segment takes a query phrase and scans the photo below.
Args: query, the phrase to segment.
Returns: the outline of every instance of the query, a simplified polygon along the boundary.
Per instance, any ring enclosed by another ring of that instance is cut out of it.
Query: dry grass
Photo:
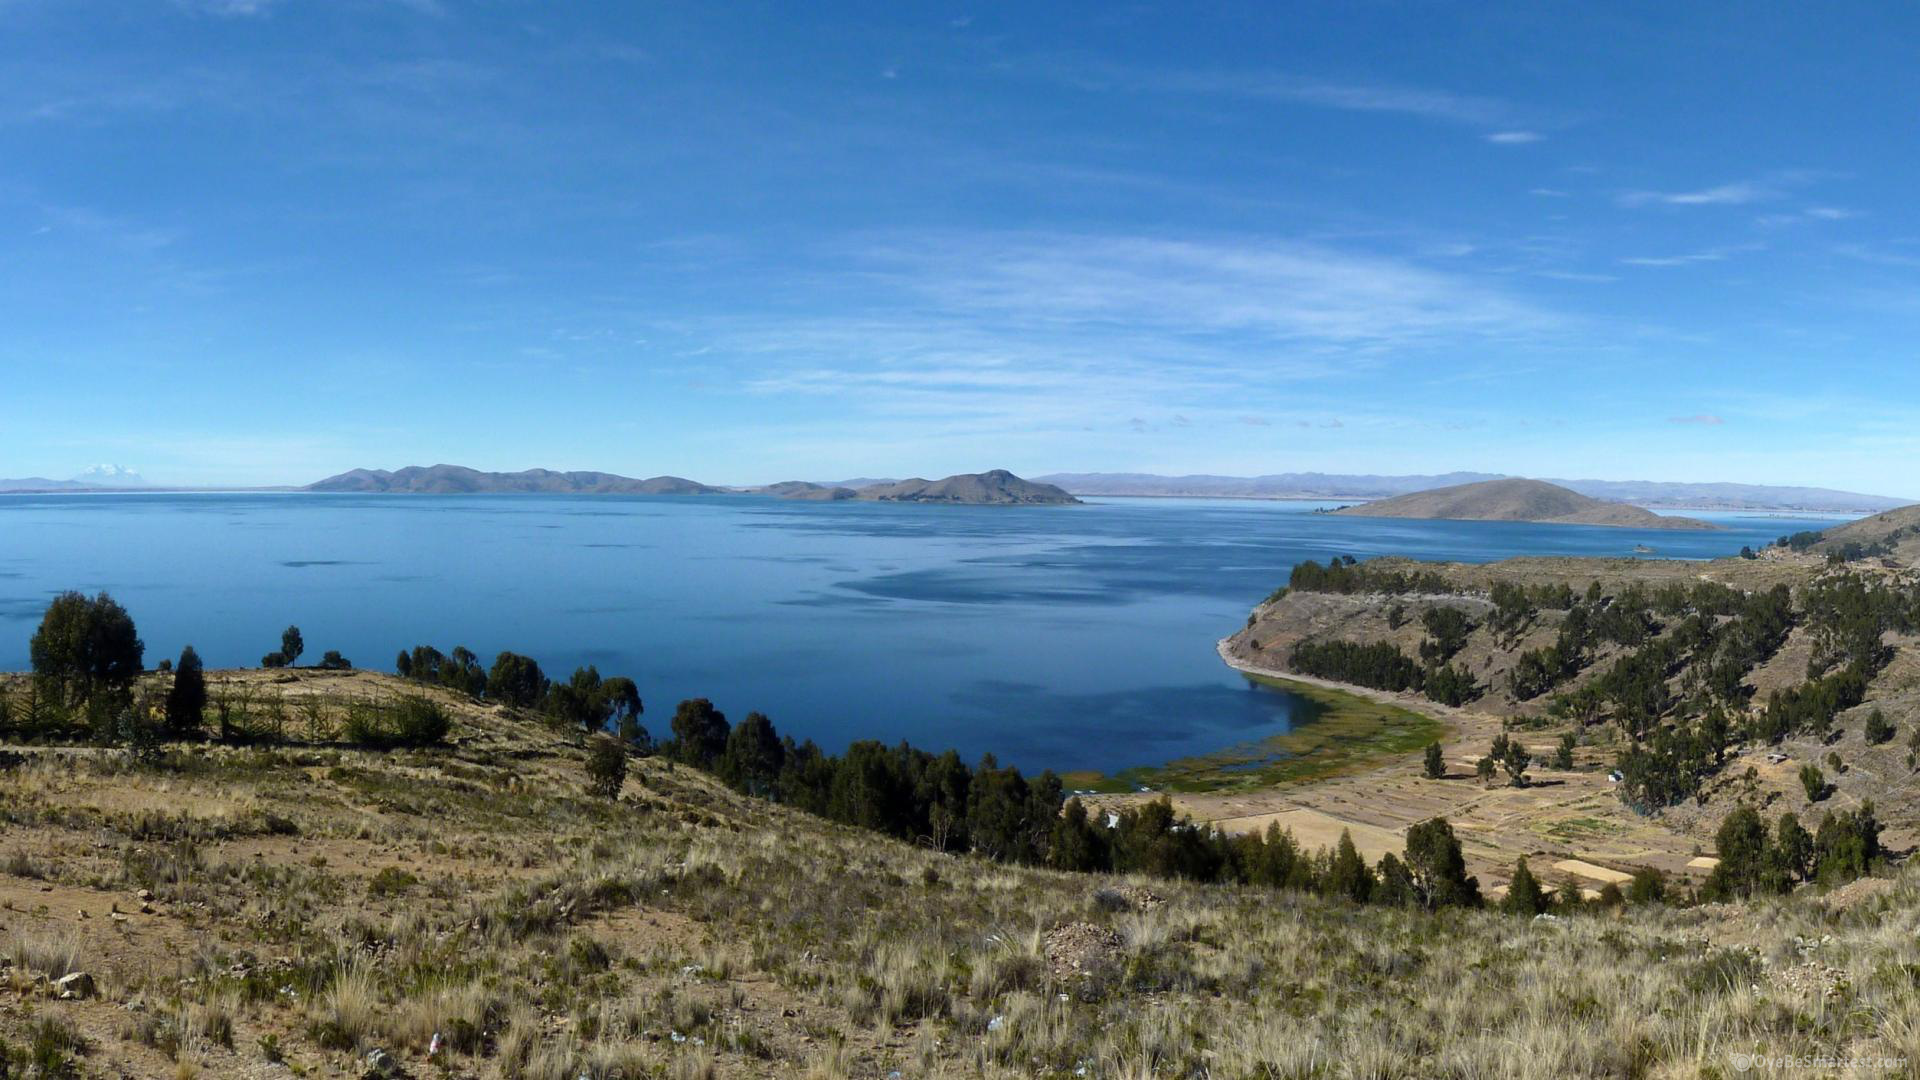
[[[1095,897],[1115,880],[1007,868],[917,849],[739,798],[686,771],[640,761],[618,806],[587,795],[578,751],[567,738],[519,719],[468,708],[454,750],[381,755],[345,750],[205,750],[138,767],[109,754],[33,761],[0,777],[6,843],[38,876],[0,874],[0,1040],[24,1052],[40,1019],[56,1016],[91,1044],[81,1063],[107,1076],[263,1076],[275,1057],[306,1075],[345,1075],[376,1046],[424,1076],[435,1034],[451,1076],[536,1078],[993,1076],[998,1077],[1577,1077],[1730,1075],[1729,1054],[1920,1057],[1920,883],[1910,878],[1841,912],[1805,895],[1746,908],[1649,909],[1532,922],[1472,911],[1430,916],[1249,889],[1153,883],[1166,902],[1144,910]],[[1083,975],[1055,975],[1045,936],[1062,923],[1090,923],[1119,941],[1111,962]],[[101,980],[100,1000],[48,1001],[33,977],[80,968]]]

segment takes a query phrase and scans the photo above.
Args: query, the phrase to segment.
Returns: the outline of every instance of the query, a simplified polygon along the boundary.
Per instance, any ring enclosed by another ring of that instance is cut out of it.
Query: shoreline
[[[1470,714],[1466,710],[1447,706],[1403,692],[1391,692],[1249,664],[1234,656],[1229,650],[1230,636],[1216,641],[1216,651],[1223,663],[1242,674],[1270,680],[1295,683],[1409,711],[1447,725],[1450,731],[1456,728],[1459,719]]]

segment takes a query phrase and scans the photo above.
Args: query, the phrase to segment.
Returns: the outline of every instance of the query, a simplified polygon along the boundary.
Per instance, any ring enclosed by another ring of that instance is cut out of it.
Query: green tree
[[[55,701],[70,708],[86,705],[98,694],[105,692],[118,698],[126,695],[142,669],[144,648],[129,614],[104,591],[91,599],[78,592],[61,593],[49,606],[30,643],[31,662],[37,685]]]
[[[294,666],[304,651],[304,642],[301,632],[297,626],[290,626],[283,631],[281,643],[280,655],[284,657],[286,666]]]
[[[1814,802],[1822,801],[1827,796],[1827,785],[1822,771],[1816,766],[1810,763],[1802,766],[1799,772],[1799,777],[1809,801]]]
[[[183,650],[174,668],[173,680],[165,701],[164,712],[167,730],[173,736],[197,735],[202,728],[207,697],[202,661],[193,647],[189,644]]]
[[[589,735],[603,733],[611,715],[611,705],[603,691],[603,680],[594,665],[577,668],[566,683],[554,684],[550,689],[549,700],[554,713],[562,722],[579,728]]]
[[[1773,847],[1776,861],[1784,873],[1794,879],[1806,879],[1810,874],[1814,848],[1814,839],[1800,824],[1796,816],[1789,812],[1782,815],[1777,824]]]
[[[1437,817],[1412,826],[1408,832],[1404,859],[1423,904],[1430,909],[1446,906],[1478,907],[1481,903],[1477,880],[1467,875],[1461,846],[1451,826],[1444,818]]]
[[[1521,856],[1517,861],[1508,891],[1502,902],[1502,910],[1508,913],[1530,917],[1545,912],[1549,902],[1538,881],[1531,872],[1525,857]]]
[[[1377,882],[1372,872],[1357,851],[1349,830],[1343,830],[1322,885],[1327,895],[1344,898],[1357,903],[1366,903],[1371,896]]]
[[[1570,732],[1562,735],[1556,747],[1553,762],[1553,767],[1558,770],[1567,771],[1574,768],[1574,752],[1576,745],[1576,737]]]
[[[684,700],[678,706],[671,723],[674,739],[673,756],[683,763],[710,771],[725,750],[730,728],[724,714],[714,708],[707,698]]]
[[[1476,761],[1476,776],[1483,786],[1490,784],[1497,770],[1495,759],[1491,755],[1482,757]]]
[[[626,676],[614,676],[603,681],[600,692],[608,715],[608,720],[620,738],[633,748],[644,752],[651,750],[651,736],[638,720],[645,710],[636,683]]]
[[[716,771],[723,781],[738,790],[757,796],[767,796],[773,792],[784,762],[783,747],[769,719],[759,712],[750,712],[741,723],[732,727],[728,734]]]
[[[1887,720],[1883,712],[1875,707],[1866,719],[1863,731],[1864,738],[1869,745],[1877,745],[1891,740],[1897,732],[1895,726]]]
[[[1069,799],[1053,826],[1046,862],[1055,869],[1080,872],[1089,872],[1104,869],[1108,860],[1103,836],[1090,823],[1088,811],[1078,798]]]
[[[1425,692],[1430,700],[1452,707],[1461,707],[1479,695],[1479,687],[1469,672],[1463,667],[1450,663],[1430,669],[1425,677]]]
[[[1391,853],[1385,853],[1377,866],[1378,885],[1373,892],[1373,901],[1380,905],[1396,907],[1411,907],[1420,903],[1420,895],[1410,872],[1404,862]]]
[[[1664,902],[1667,890],[1665,876],[1659,869],[1651,867],[1639,867],[1632,873],[1625,899],[1635,904],[1647,904]]]
[[[484,691],[484,697],[516,707],[530,709],[538,706],[548,694],[549,681],[536,661],[530,657],[508,651],[498,653],[489,671]]]
[[[1495,736],[1488,757],[1506,771],[1512,785],[1524,787],[1526,783],[1525,774],[1531,762],[1531,754],[1519,740],[1512,739],[1504,732]],[[1490,773],[1482,779],[1492,779]]]
[[[590,739],[586,764],[590,791],[607,799],[618,799],[626,777],[628,766],[626,746],[618,740],[605,734],[599,734]]]
[[[1733,811],[1723,822],[1716,833],[1716,848],[1719,861],[1705,883],[1705,894],[1716,901],[1749,896],[1763,885],[1769,843],[1768,832],[1757,811],[1750,807],[1742,806]]]
[[[1446,774],[1446,765],[1442,746],[1440,742],[1436,741],[1429,744],[1425,749],[1423,765],[1424,775],[1430,779],[1442,779]]]

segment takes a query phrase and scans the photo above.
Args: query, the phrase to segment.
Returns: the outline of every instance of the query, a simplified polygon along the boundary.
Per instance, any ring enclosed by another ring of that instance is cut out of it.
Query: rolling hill
[[[1025,480],[1005,470],[998,469],[976,474],[961,474],[934,481],[916,478],[859,489],[857,498],[872,501],[990,505],[1061,505],[1078,504],[1079,500],[1057,486]]]
[[[1601,501],[1543,481],[1516,478],[1486,481],[1414,493],[1333,511],[1341,515],[1417,519],[1505,521],[1606,526],[1651,529],[1711,529],[1717,526],[1694,519],[1660,515],[1636,506]]]
[[[1201,474],[1170,476],[1139,473],[1062,473],[1035,477],[1037,481],[1056,484],[1077,495],[1331,499],[1375,499],[1509,477],[1501,474],[1460,472],[1432,475],[1337,474],[1302,472],[1245,477]],[[1670,508],[1742,510],[1790,510],[1845,513],[1883,511],[1906,505],[1914,500],[1824,488],[1727,483],[1697,483],[1548,478],[1548,482],[1596,499]]]
[[[720,489],[677,477],[666,476],[638,479],[600,472],[557,472],[540,468],[511,473],[487,472],[444,464],[430,467],[409,467],[394,471],[357,469],[307,485],[306,491],[342,493],[464,494],[522,493],[572,494],[685,495],[718,494]]]

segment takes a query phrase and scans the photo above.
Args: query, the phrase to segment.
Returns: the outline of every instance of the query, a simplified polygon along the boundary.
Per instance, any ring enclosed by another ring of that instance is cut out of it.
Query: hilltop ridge
[[[953,475],[937,481],[914,478],[893,483],[859,489],[856,496],[864,500],[891,502],[1045,505],[1079,504],[1079,500],[1057,486],[1025,480],[1004,469],[994,469],[983,473]]]
[[[1538,480],[1507,478],[1423,491],[1340,509],[1333,512],[1349,516],[1574,524],[1651,529],[1712,529],[1718,526],[1694,519],[1656,514],[1640,507],[1594,499],[1557,485]]]
[[[953,475],[934,481],[919,478],[877,482],[857,489],[843,484],[788,481],[751,488],[723,488],[669,475],[640,479],[602,472],[531,469],[518,472],[487,472],[462,466],[441,464],[429,467],[412,466],[393,471],[355,469],[309,484],[302,490],[325,493],[415,494],[535,494],[712,495],[732,493],[762,495],[802,501],[864,501],[981,505],[1071,505],[1080,501],[1056,486],[1028,481],[1004,469]]]
[[[538,493],[678,495],[717,494],[720,489],[670,475],[639,479],[592,471],[559,472],[543,469],[531,469],[518,472],[485,472],[461,466],[441,464],[429,467],[410,466],[395,471],[356,469],[307,485],[304,490],[315,492],[441,494]]]
[[[1376,499],[1484,481],[1512,478],[1505,474],[1475,472],[1405,475],[1353,474],[1297,472],[1242,476],[1200,474],[1095,473],[1049,473],[1033,479],[1061,486],[1076,495],[1113,496],[1212,497],[1328,500]],[[1845,513],[1886,511],[1907,505],[1912,499],[1816,487],[1710,482],[1674,482],[1547,478],[1543,480],[1593,498],[1649,507],[1730,510],[1779,510]]]

